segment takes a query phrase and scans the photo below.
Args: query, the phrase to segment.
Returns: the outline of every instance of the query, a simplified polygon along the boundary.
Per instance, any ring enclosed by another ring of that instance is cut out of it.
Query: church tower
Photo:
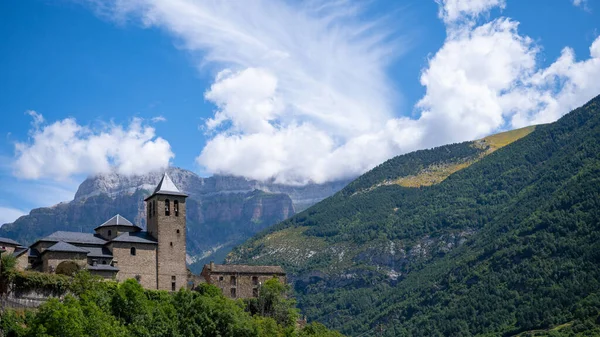
[[[145,199],[147,214],[147,230],[157,241],[156,261],[157,289],[162,290],[175,291],[187,286],[186,245],[186,201],[187,195],[181,192],[172,181],[166,171],[153,193]]]

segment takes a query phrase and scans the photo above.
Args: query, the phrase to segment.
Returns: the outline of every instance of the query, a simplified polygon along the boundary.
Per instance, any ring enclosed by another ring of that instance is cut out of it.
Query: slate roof
[[[29,251],[29,248],[20,246],[16,248],[12,255],[15,257],[17,257],[23,254],[24,253]]]
[[[79,253],[83,253],[87,254],[89,252],[88,251],[84,249],[70,244],[62,241],[59,241],[59,242],[50,247],[43,251],[46,252],[62,252]]]
[[[155,189],[152,195],[144,199],[147,200],[151,197],[157,194],[172,195],[187,196],[187,194],[181,192],[173,182],[167,173],[165,172],[159,183]]]
[[[212,271],[209,264],[205,264],[204,269],[208,270],[213,273],[228,273],[251,274],[285,274],[283,268],[279,266],[263,266],[241,265],[230,265],[214,264]]]
[[[119,268],[106,264],[98,264],[95,266],[91,265],[87,265],[87,269],[89,270],[108,271],[113,271],[118,272],[119,270]]]
[[[135,225],[125,218],[119,214],[117,214],[99,226],[94,229],[96,230],[102,227],[117,226],[122,226],[133,227],[140,230],[142,229],[139,226]]]
[[[44,238],[43,238],[38,241],[43,241],[56,242],[63,241],[68,243],[83,244],[105,245],[107,241],[101,238],[99,235],[91,233],[72,232],[64,231],[57,231]]]
[[[13,240],[8,238],[0,237],[0,243],[5,244],[7,244],[19,246],[21,245],[17,242]]]
[[[88,251],[88,257],[111,258],[113,257],[111,253],[107,248],[103,247],[82,247],[80,248],[84,249]]]
[[[127,232],[122,234],[110,241],[113,242],[121,242],[140,243],[157,244],[157,240],[148,233],[144,231],[145,232]]]

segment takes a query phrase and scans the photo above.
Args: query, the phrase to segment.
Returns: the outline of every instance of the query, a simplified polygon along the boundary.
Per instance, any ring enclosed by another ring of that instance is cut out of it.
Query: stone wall
[[[22,271],[27,269],[29,265],[28,257],[28,253],[27,251],[23,253],[16,258],[16,263],[15,268]]]
[[[151,289],[157,289],[156,282],[156,245],[143,243],[112,242],[107,246],[113,252],[113,262],[116,262],[115,266],[119,268],[117,275],[117,280],[121,282],[127,279],[139,277],[139,282],[144,288]],[[136,255],[131,255],[131,249],[134,246],[136,250]]]
[[[36,308],[47,301],[51,298],[57,298],[61,299],[64,298],[65,294],[60,294],[49,292],[44,292],[32,290],[32,291],[18,293],[10,291],[6,294],[0,295],[0,311],[7,309],[25,309]]]
[[[95,229],[96,233],[103,237],[106,240],[110,240],[126,232],[131,232],[135,231],[133,227],[129,226],[124,226],[120,225],[122,226],[109,226],[101,227],[96,230]],[[110,236],[109,234],[110,231]]]
[[[42,270],[47,273],[51,272],[53,273],[61,262],[68,261],[74,261],[82,270],[87,264],[87,253],[60,252],[46,251],[42,256]]]
[[[90,274],[101,277],[108,280],[116,279],[115,275],[116,275],[114,271],[102,270],[89,270]]]

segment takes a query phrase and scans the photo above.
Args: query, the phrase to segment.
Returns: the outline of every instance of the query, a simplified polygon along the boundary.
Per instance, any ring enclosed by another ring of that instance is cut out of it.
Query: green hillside
[[[450,145],[396,157],[360,177],[337,194],[277,225],[239,247],[229,257],[230,262],[279,263],[292,273],[300,307],[308,316],[351,335],[372,335],[376,330],[386,336],[553,335],[599,335],[600,280],[600,96],[587,104],[551,124],[521,130],[512,135],[502,134],[479,141]],[[437,167],[460,167],[429,184],[398,184],[405,177],[416,177]]]

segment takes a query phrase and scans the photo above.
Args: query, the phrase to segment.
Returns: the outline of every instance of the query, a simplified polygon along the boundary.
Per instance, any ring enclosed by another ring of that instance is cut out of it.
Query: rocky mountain
[[[198,272],[206,261],[213,260],[220,261],[233,247],[260,231],[295,214],[297,209],[301,210],[340,190],[348,181],[341,181],[323,184],[312,184],[304,186],[290,186],[268,182],[261,182],[240,177],[218,176],[203,178],[192,172],[178,168],[168,168],[169,174],[178,187],[189,195],[187,206],[188,213],[188,262],[193,271]],[[139,225],[145,228],[145,216],[143,198],[152,191],[160,179],[162,172],[156,172],[138,176],[125,176],[114,173],[87,178],[79,187],[73,201],[56,205],[52,207],[34,209],[29,214],[18,219],[14,222],[0,227],[0,236],[12,238],[24,244],[29,244],[39,238],[58,230],[84,231],[88,232],[115,214],[119,213]]]
[[[226,260],[230,263],[281,264],[290,274],[300,307],[310,320],[318,320],[349,335],[414,336],[594,336],[600,334],[600,142],[600,96],[554,123],[500,134],[480,140],[415,152],[393,158],[360,177],[331,197],[270,228],[233,250]]]

